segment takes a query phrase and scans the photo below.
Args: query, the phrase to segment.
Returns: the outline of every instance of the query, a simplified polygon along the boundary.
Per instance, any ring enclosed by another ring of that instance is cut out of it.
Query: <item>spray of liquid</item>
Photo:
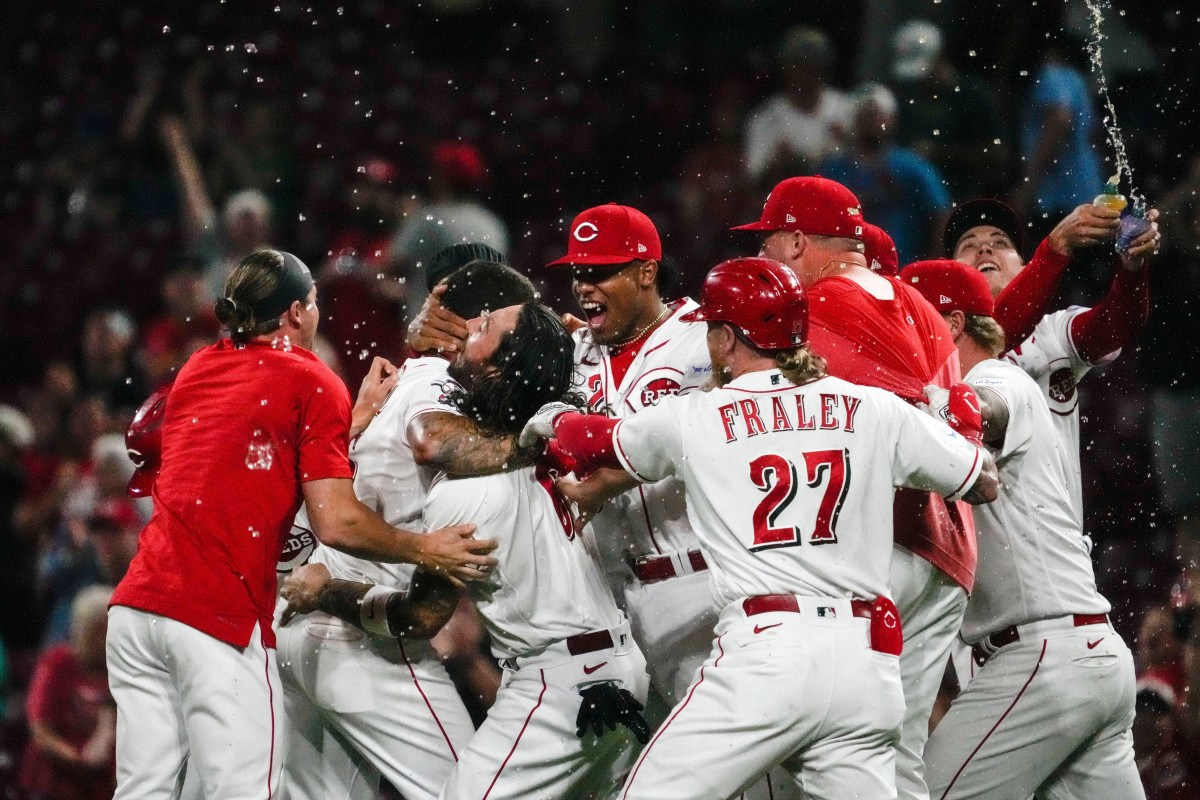
[[[1144,217],[1146,210],[1146,200],[1137,189],[1118,122],[1115,107],[1110,96],[1103,67],[1102,41],[1105,37],[1102,31],[1103,13],[1109,6],[1108,0],[1085,0],[1091,18],[1090,33],[1087,43],[1087,48],[1093,73],[1097,79],[1099,91],[1104,103],[1106,111],[1103,121],[1108,140],[1113,149],[1118,173],[1125,176],[1130,186],[1130,197],[1135,213]]]

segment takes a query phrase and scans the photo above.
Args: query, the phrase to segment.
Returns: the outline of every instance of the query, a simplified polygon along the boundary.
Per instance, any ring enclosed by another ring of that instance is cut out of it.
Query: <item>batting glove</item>
[[[949,391],[947,411],[949,424],[954,430],[977,446],[982,446],[982,417],[979,399],[972,388],[968,384],[959,383],[952,386]]]
[[[918,404],[918,407],[925,411],[940,422],[949,422],[948,406],[949,398],[949,390],[933,385],[929,385],[924,388],[924,393],[927,400],[927,405]]]
[[[540,439],[549,439],[554,437],[554,423],[558,417],[567,412],[578,411],[577,407],[561,402],[551,402],[542,406],[534,416],[526,423],[519,436],[518,443],[521,448],[530,447]]]
[[[598,739],[604,734],[605,728],[615,730],[618,722],[629,729],[641,744],[646,744],[650,737],[650,728],[642,714],[643,706],[629,691],[610,681],[590,685],[579,690],[582,700],[577,719],[577,736],[582,739],[590,727]]]

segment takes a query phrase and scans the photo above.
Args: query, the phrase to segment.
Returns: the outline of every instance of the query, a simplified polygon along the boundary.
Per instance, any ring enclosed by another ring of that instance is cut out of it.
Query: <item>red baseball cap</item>
[[[915,262],[905,267],[900,273],[900,279],[911,285],[942,314],[957,310],[965,313],[992,317],[994,313],[994,302],[987,279],[982,273],[962,263],[949,259],[935,259]]]
[[[634,260],[660,260],[662,256],[661,242],[653,222],[643,213],[631,207],[610,203],[585,210],[573,219],[568,239],[568,254],[546,266],[574,264],[602,265],[627,263]]]
[[[868,222],[864,222],[862,240],[864,244],[866,260],[870,269],[885,276],[896,276],[899,270],[898,255],[897,249],[893,239],[885,230]]]
[[[776,185],[765,202],[760,221],[735,227],[731,230],[768,231],[797,231],[809,234],[862,239],[864,225],[860,201],[850,190],[838,182],[818,176],[791,177]]]

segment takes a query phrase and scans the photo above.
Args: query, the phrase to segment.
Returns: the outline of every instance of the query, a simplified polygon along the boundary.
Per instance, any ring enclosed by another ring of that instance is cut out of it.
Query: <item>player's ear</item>
[[[953,340],[956,341],[963,332],[965,328],[965,314],[960,310],[955,310],[947,314],[943,315],[951,331]]]
[[[652,288],[656,286],[657,280],[657,274],[659,266],[656,260],[651,259],[644,262],[639,266],[637,273],[637,283],[640,288]]]

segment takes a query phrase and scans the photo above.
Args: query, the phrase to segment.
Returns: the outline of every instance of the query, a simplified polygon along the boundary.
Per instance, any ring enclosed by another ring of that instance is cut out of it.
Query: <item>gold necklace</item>
[[[665,305],[662,312],[653,320],[632,336],[619,342],[613,342],[608,344],[608,348],[618,348],[640,339],[644,334],[660,322],[670,311],[670,307]]]

